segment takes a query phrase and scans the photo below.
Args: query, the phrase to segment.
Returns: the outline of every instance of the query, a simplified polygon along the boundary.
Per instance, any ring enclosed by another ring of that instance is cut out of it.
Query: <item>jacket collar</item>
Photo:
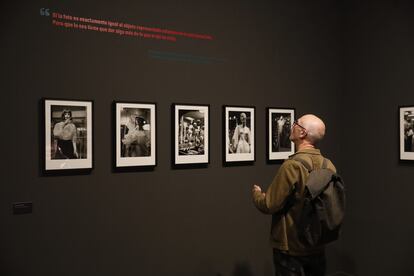
[[[313,148],[308,148],[300,150],[289,156],[290,157],[292,157],[299,154],[304,154],[302,153],[306,154],[321,155],[321,153],[319,149]]]

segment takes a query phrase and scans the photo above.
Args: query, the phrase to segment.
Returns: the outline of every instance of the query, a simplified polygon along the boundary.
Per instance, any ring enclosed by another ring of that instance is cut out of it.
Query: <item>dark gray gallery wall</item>
[[[315,113],[324,118],[328,126],[328,136],[321,149],[342,169],[345,159],[341,157],[341,141],[346,141],[340,134],[341,105],[343,86],[343,56],[340,7],[330,1],[242,1],[114,1],[110,3],[99,1],[27,1],[2,5],[1,31],[4,66],[2,88],[4,92],[2,110],[7,143],[3,143],[3,175],[0,193],[0,275],[272,275],[271,251],[268,245],[270,217],[259,214],[251,204],[250,193],[252,183],[259,183],[266,188],[279,166],[265,164],[265,107],[296,107],[298,114]],[[95,152],[94,169],[90,175],[44,177],[39,174],[40,121],[39,100],[43,97],[94,100]],[[153,172],[116,173],[111,172],[111,102],[117,100],[157,102],[158,111],[158,165]],[[211,105],[211,161],[208,169],[176,170],[170,169],[170,104],[175,103],[206,103]],[[214,41],[179,40],[175,43],[56,28],[50,24],[51,18],[40,16],[39,9],[44,7],[70,14],[213,35]],[[255,166],[222,168],[222,134],[221,109],[223,105],[255,105],[257,120],[257,153]],[[220,59],[209,64],[152,59],[148,53],[152,50],[188,54]],[[330,272],[345,268],[341,260],[343,245],[339,243],[329,249]],[[14,216],[11,211],[11,202],[33,201],[33,214]],[[355,196],[350,199],[358,203],[361,197]],[[365,114],[365,106],[359,106],[361,114]],[[396,142],[390,131],[391,144]],[[361,147],[370,148],[361,140]],[[353,173],[347,173],[348,178],[353,179]],[[352,167],[348,161],[346,168]]]
[[[342,155],[344,176],[348,185],[348,214],[343,239],[342,261],[346,270],[356,275],[414,275],[414,265],[412,260],[414,255],[414,223],[413,219],[414,169],[413,164],[399,164],[398,105],[414,105],[414,80],[413,75],[414,53],[414,21],[413,17],[414,5],[411,1],[375,1],[362,3],[355,1],[354,5],[349,5],[346,10],[345,55],[346,65],[344,101],[342,111],[342,122],[339,127],[344,130],[341,142],[343,148]]]

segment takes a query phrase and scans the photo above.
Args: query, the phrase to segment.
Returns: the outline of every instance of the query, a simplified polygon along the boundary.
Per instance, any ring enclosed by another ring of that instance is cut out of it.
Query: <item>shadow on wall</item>
[[[239,262],[241,263],[236,263],[235,267],[233,271],[232,276],[253,276],[253,274],[251,270],[250,265],[246,262]]]

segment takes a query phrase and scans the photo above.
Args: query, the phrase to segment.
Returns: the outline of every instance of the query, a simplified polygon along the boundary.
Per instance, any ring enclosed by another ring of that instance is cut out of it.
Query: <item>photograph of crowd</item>
[[[294,147],[293,143],[289,140],[291,128],[294,120],[294,109],[272,108],[267,108],[267,120],[268,150],[267,157],[268,155],[268,161],[277,160],[283,160],[288,158],[294,151]]]
[[[91,131],[92,119],[91,111],[92,107],[92,102],[57,100],[44,100],[45,115],[45,119],[44,123],[45,127],[45,170],[52,169],[57,170],[61,169],[88,168],[92,168],[92,135]]]
[[[224,142],[225,146],[224,153],[224,164],[231,162],[249,162],[254,161],[255,157],[254,149],[254,125],[255,121],[254,119],[255,107],[250,107],[224,106],[223,114],[224,126],[224,136],[225,134]]]
[[[204,118],[205,114],[199,110],[189,110],[183,109],[179,111],[179,138],[178,136],[179,144],[179,155],[203,155],[205,150],[205,141],[204,137],[205,133],[205,120]]]
[[[414,137],[414,111],[406,111],[404,114],[404,151],[407,152],[414,152],[414,145],[413,141]]]
[[[205,164],[209,163],[209,138],[208,134],[209,128],[209,105],[176,105],[174,103],[172,107],[174,119],[173,135],[174,139],[173,143],[174,157],[173,165],[189,164]]]
[[[137,103],[115,102],[116,124],[116,167],[148,166],[155,165],[155,104],[149,103]]]
[[[400,159],[403,160],[414,160],[414,105],[409,107],[400,107],[399,111],[400,115]]]

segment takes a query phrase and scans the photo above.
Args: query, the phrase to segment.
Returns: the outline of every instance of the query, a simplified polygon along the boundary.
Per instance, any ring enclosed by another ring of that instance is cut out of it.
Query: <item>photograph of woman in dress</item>
[[[68,109],[63,109],[61,116],[61,121],[58,123],[56,123],[53,129],[53,148],[54,154],[52,159],[75,159],[79,158],[77,147],[77,128],[73,121],[72,116],[72,111]]]
[[[150,129],[148,124],[150,109],[136,109],[131,114],[127,123],[121,126],[121,136],[122,148],[121,157],[134,157],[149,156],[151,153],[151,148]],[[128,112],[128,109],[124,109],[123,112]]]
[[[247,116],[245,112],[240,113],[239,118],[239,122],[237,119],[237,115],[239,114],[233,114],[237,112],[230,112],[230,116],[234,118],[233,119],[236,125],[234,129],[232,129],[233,134],[231,138],[231,144],[229,147],[229,153],[250,153],[251,141],[251,135],[250,128],[247,124]]]
[[[125,168],[134,170],[138,167],[151,167],[156,166],[156,103],[122,102],[114,102],[114,115],[115,129],[114,133],[115,137],[114,140],[115,160],[114,164],[115,170],[122,168]]]
[[[255,160],[255,107],[243,106],[223,106],[223,121],[224,133],[223,142],[225,146],[223,148],[223,164],[226,166],[232,164],[242,164],[247,165],[252,164]]]

